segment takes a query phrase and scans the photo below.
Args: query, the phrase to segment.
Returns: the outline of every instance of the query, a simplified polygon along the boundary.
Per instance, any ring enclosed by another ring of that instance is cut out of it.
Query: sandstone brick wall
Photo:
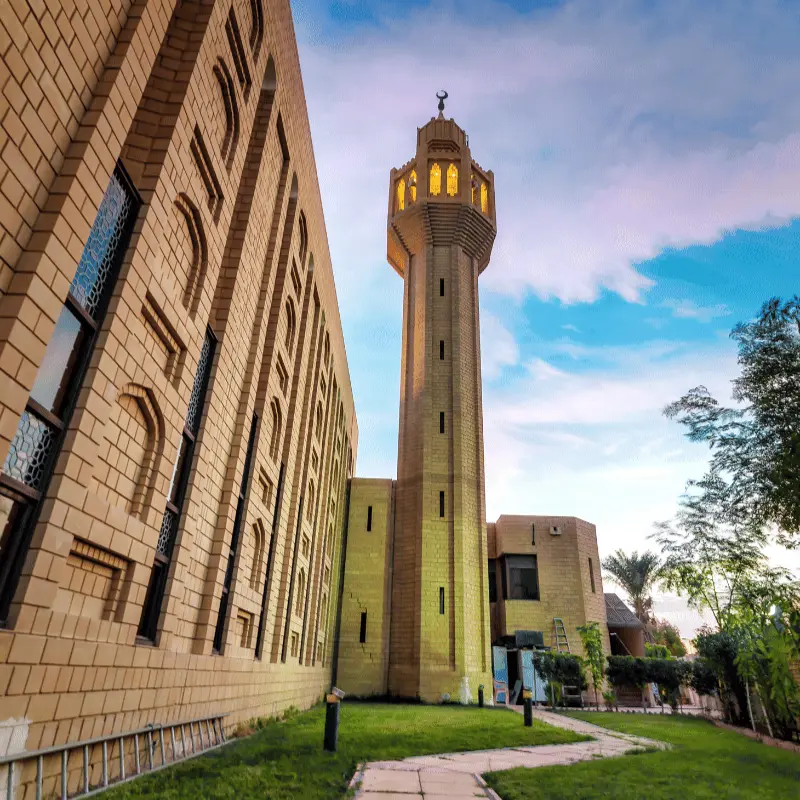
[[[346,552],[346,565],[342,599],[338,665],[336,675],[337,685],[351,696],[386,695],[389,663],[389,646],[391,607],[392,549],[394,534],[394,482],[390,480],[357,478],[351,482]],[[362,617],[366,623],[362,642]]]
[[[11,1],[0,16],[2,106],[0,154],[0,457],[6,456],[116,163],[123,165],[142,201],[135,227],[49,484],[5,630],[0,630],[0,720],[22,721],[29,749],[220,711],[230,712],[227,723],[312,703],[328,687],[347,480],[352,476],[357,446],[357,427],[288,0],[151,0],[72,3]],[[141,641],[137,631],[192,388],[208,326],[217,343],[155,643]],[[256,420],[253,455],[231,579],[225,582],[252,421]],[[224,586],[229,596],[220,654],[211,651]],[[254,651],[267,579],[262,658]],[[280,411],[280,435],[274,436],[273,407]],[[274,514],[283,473],[279,519]]]
[[[513,635],[516,630],[538,630],[544,632],[545,645],[553,645],[554,618],[559,617],[563,620],[571,652],[583,655],[583,650],[577,627],[588,622],[599,622],[603,633],[606,652],[610,650],[595,525],[573,517],[502,515],[496,522],[488,524],[491,530],[489,558],[497,559],[506,554],[536,554],[537,560],[540,597],[539,601],[503,599],[499,562],[497,579],[498,599],[492,611],[493,620],[492,641],[503,635]],[[588,566],[589,557],[594,565],[595,586],[592,592]],[[553,526],[561,531],[560,536],[549,533]],[[535,526],[535,546],[532,542],[532,526]]]

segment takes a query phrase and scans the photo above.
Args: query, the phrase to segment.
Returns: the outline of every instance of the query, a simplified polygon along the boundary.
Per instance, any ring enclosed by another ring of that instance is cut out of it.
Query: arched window
[[[323,351],[323,361],[325,366],[327,367],[329,361],[330,353],[330,342],[329,335],[330,334],[326,333],[324,338]]]
[[[301,568],[298,577],[298,589],[295,610],[295,614],[302,615],[305,597],[306,576],[304,569]]]
[[[405,207],[405,193],[406,185],[405,181],[402,177],[397,183],[396,198],[396,212],[403,211]]]
[[[474,206],[476,203],[476,193],[478,185],[477,179],[476,179],[474,174],[470,174],[471,196],[471,201]]]
[[[328,530],[327,545],[327,549],[329,556],[332,552],[333,546],[333,529],[332,524],[329,524]]]
[[[484,213],[488,213],[488,188],[486,183],[482,181],[480,190],[481,194],[481,211]]]
[[[308,236],[306,219],[304,213],[301,211],[299,218],[300,253],[301,266],[305,267],[305,262],[308,245]]]
[[[278,456],[280,448],[282,428],[282,416],[280,406],[276,397],[271,402],[272,428],[269,451],[272,461],[276,460]]]
[[[315,425],[315,434],[317,438],[321,440],[322,433],[323,419],[323,407],[321,401],[318,401],[317,405]]]
[[[448,168],[447,173],[447,194],[452,197],[458,195],[458,169],[455,164],[451,163]]]
[[[417,175],[415,170],[412,170],[409,176],[408,186],[410,198],[410,202],[412,203],[416,202],[417,192]]]
[[[251,574],[250,579],[250,588],[257,590],[261,571],[265,546],[265,531],[260,519],[253,525],[253,542],[254,550]]]
[[[441,169],[438,163],[434,163],[431,167],[430,172],[430,188],[429,192],[431,196],[437,196],[441,194]]]
[[[296,315],[294,303],[289,297],[286,303],[287,324],[286,341],[287,350],[291,353],[293,348],[296,329]]]
[[[315,500],[315,486],[313,480],[310,480],[308,487],[308,496],[306,518],[310,521],[313,517],[314,506]]]

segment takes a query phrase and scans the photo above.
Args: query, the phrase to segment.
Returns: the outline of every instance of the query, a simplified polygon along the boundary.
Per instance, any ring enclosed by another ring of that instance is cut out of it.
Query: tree
[[[689,440],[706,442],[712,451],[709,473],[703,480],[689,485],[699,491],[700,498],[721,506],[727,520],[738,525],[759,529],[771,524],[777,525],[779,541],[790,545],[800,532],[800,408],[800,299],[796,296],[787,302],[774,298],[765,303],[756,321],[738,324],[730,335],[738,344],[741,375],[733,381],[733,398],[740,406],[735,408],[721,406],[703,386],[698,386],[664,409],[664,413],[686,427]]]
[[[609,575],[625,592],[628,596],[629,601],[634,607],[634,612],[639,620],[646,624],[651,617],[652,599],[649,594],[660,575],[660,558],[650,551],[640,554],[636,551],[629,555],[620,549],[613,554],[607,557],[601,562],[603,568]]]
[[[673,625],[666,620],[653,619],[651,623],[646,627],[654,641],[654,643],[666,646],[670,653],[676,657],[681,657],[686,655],[686,648],[680,636],[680,632],[677,627]]]
[[[594,690],[597,710],[599,710],[599,704],[598,689],[602,690],[602,684],[605,662],[605,655],[603,645],[603,637],[597,622],[590,622],[584,625],[576,627],[582,642],[585,655],[584,662],[590,673]]]

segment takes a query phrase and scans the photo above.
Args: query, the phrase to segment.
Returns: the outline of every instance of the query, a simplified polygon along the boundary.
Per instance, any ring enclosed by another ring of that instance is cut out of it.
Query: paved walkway
[[[552,725],[592,736],[594,740],[569,744],[547,745],[412,757],[397,761],[372,762],[363,766],[353,779],[353,786],[360,780],[360,788],[356,795],[359,800],[413,800],[418,797],[427,800],[443,800],[447,798],[492,798],[496,796],[480,777],[482,773],[521,767],[531,768],[554,765],[565,765],[594,758],[616,756],[648,747],[667,748],[665,743],[615,732],[575,719],[537,709],[534,713],[535,718]]]

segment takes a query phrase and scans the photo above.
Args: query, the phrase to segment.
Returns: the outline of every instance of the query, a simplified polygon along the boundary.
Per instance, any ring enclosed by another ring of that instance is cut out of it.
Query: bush
[[[659,692],[673,708],[677,708],[681,684],[689,682],[692,669],[689,663],[671,658],[646,658],[627,656],[608,656],[608,665],[606,672],[609,682],[616,688],[627,686],[633,686],[643,690],[647,684],[654,683],[659,686]]]
[[[672,657],[670,650],[665,644],[653,644],[648,642],[644,644],[646,657],[654,659],[668,659]]]

